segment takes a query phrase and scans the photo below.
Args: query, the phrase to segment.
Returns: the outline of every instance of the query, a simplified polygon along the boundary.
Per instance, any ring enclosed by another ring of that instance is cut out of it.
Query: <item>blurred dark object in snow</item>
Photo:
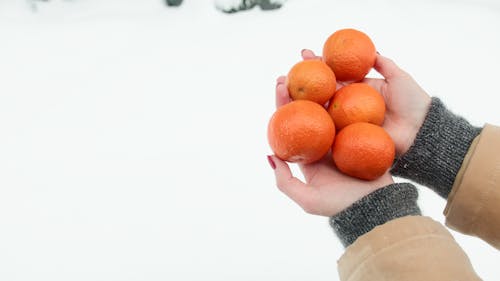
[[[228,13],[234,13],[251,9],[255,7],[255,6],[259,6],[262,10],[272,10],[279,9],[286,0],[249,0],[231,1],[227,1],[221,0],[216,2],[216,7],[223,12]],[[233,2],[227,4],[224,2]]]
[[[37,4],[35,3],[40,2],[48,2],[48,0],[29,0],[27,1],[29,6],[33,12],[36,12],[38,9]]]
[[[166,0],[166,4],[169,6],[180,6],[182,4],[183,0]]]
[[[261,10],[273,10],[281,8],[283,4],[287,0],[215,0],[215,5],[217,9],[225,13],[234,13],[242,11],[249,10],[255,7],[255,6],[259,6]],[[165,0],[164,2],[167,6],[176,7],[180,6],[183,2],[183,0]],[[37,10],[36,2],[49,2],[49,0],[27,0],[31,7],[33,11]],[[68,1],[73,1],[71,0],[65,0]]]

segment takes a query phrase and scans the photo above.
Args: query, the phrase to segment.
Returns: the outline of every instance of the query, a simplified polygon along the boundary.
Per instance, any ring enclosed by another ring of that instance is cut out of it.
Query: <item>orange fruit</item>
[[[335,127],[331,118],[323,106],[311,101],[303,100],[297,100],[289,103],[278,108],[271,118],[268,125],[268,140],[271,148],[277,157],[286,161],[306,164],[311,163],[320,159],[328,152],[332,145],[335,135]]]
[[[336,78],[334,72],[323,62],[319,60],[305,60],[294,65],[289,72],[287,76],[286,84],[290,95],[293,100],[309,100],[324,105],[333,95],[336,89]]]
[[[333,120],[338,130],[340,130],[346,126],[358,122],[366,122],[381,126],[384,120],[386,107],[385,106],[385,102],[381,94],[371,86],[365,83],[353,83],[343,87],[336,92],[327,109]]]
[[[374,65],[376,57],[376,52],[375,47],[371,39],[363,32],[353,29],[343,29],[335,32],[327,39],[323,47],[323,59],[327,65],[331,67],[339,81],[358,81],[362,80]]]
[[[340,131],[336,136],[332,154],[335,164],[340,171],[350,176],[366,180],[373,180],[383,175],[391,166],[394,160],[395,154],[395,146],[393,141],[387,132],[382,127],[368,123],[361,122],[349,125]]]

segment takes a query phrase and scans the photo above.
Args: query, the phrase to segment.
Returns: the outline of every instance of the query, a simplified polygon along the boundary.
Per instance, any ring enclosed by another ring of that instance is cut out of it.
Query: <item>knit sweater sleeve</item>
[[[330,218],[330,224],[344,246],[346,247],[353,243],[357,238],[370,231],[377,226],[397,218],[412,215],[420,215],[421,213],[417,203],[418,196],[417,189],[411,183],[395,183],[377,190],[356,202],[348,208],[336,215]]]
[[[449,111],[438,98],[433,98],[429,110],[413,144],[406,153],[396,160],[396,161],[390,172],[395,176],[405,178],[426,186],[432,189],[442,197],[447,198],[450,192],[457,174],[461,166],[465,156],[474,138],[479,135],[481,128],[474,127],[467,120]]]

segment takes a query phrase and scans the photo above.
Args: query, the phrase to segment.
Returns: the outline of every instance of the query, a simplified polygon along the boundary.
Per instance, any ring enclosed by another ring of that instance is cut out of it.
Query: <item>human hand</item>
[[[366,181],[350,177],[342,173],[335,168],[331,154],[330,153],[321,160],[317,162],[309,164],[300,164],[299,166],[305,178],[305,183],[292,175],[291,171],[287,163],[275,156],[268,156],[269,161],[274,170],[278,188],[307,212],[311,214],[326,216],[332,216],[337,214],[365,196],[378,189],[393,183],[391,175],[387,172],[379,178],[373,181]],[[279,107],[291,101],[287,88],[285,84],[286,77],[282,76],[277,80],[276,91],[276,106]],[[302,52],[303,59],[318,59],[312,52],[306,50]]]

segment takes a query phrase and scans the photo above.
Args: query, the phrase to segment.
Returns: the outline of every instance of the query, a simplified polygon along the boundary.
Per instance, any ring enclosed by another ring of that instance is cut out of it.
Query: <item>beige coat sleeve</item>
[[[348,247],[338,262],[340,281],[359,281],[363,280],[378,281],[393,281],[464,280],[481,280],[475,273],[467,256],[444,226],[428,217],[416,216],[406,216],[378,226],[371,231],[360,237]]]
[[[447,226],[465,234],[477,236],[490,244],[497,249],[500,249],[500,127],[493,126],[487,124],[483,129],[480,135],[475,139],[466,156],[459,172],[456,178],[451,192],[448,198],[448,202],[444,212]]]
[[[392,280],[480,280],[474,271],[467,256],[444,226],[428,217],[414,216],[407,216],[389,222],[379,226],[359,238],[351,245],[347,249],[338,262],[340,279],[344,281],[379,280],[387,281]],[[476,236],[491,244],[495,248],[500,249],[500,127],[492,126],[487,124],[472,144],[457,175],[444,212],[447,226],[463,233]]]

